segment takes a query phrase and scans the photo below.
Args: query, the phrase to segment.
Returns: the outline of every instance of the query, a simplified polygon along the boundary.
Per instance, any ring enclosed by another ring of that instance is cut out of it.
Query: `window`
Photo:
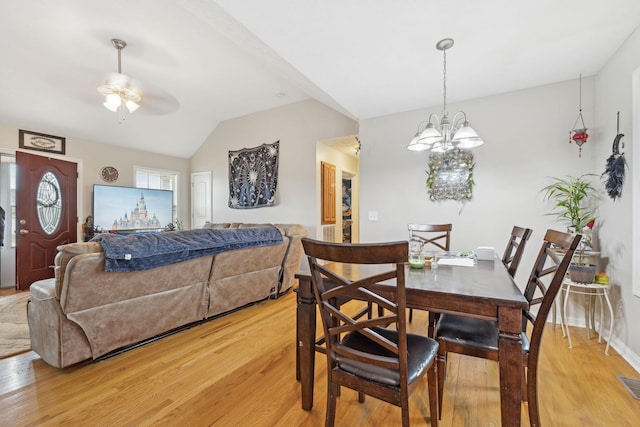
[[[143,188],[167,190],[173,191],[173,217],[175,222],[179,219],[178,204],[179,196],[178,191],[179,177],[179,173],[180,172],[139,167],[134,167],[135,179],[135,186],[138,188]]]
[[[44,174],[39,183],[36,194],[37,214],[40,225],[47,235],[52,235],[58,228],[62,219],[62,201],[60,196],[61,192],[60,184],[56,176],[50,170]]]

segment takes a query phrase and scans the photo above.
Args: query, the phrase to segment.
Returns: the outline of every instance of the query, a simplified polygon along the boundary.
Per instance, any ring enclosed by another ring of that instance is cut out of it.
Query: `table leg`
[[[311,410],[313,406],[314,371],[315,353],[315,336],[316,326],[315,299],[312,292],[310,280],[299,279],[299,286],[297,296],[297,355],[298,359],[297,366],[297,376],[301,383],[301,392],[302,408],[306,410]]]
[[[520,426],[521,414],[523,365],[522,344],[520,333],[522,326],[522,310],[505,307],[500,307],[498,311],[499,335],[498,349],[499,353],[500,387],[501,416],[502,426]]]

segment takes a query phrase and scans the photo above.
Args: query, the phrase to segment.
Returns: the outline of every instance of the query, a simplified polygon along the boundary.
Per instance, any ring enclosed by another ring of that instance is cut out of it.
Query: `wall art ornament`
[[[585,125],[584,120],[582,114],[582,106],[581,73],[580,75],[580,102],[579,113],[575,122],[573,128],[569,133],[570,136],[569,141],[570,144],[573,140],[579,148],[579,157],[581,157],[582,145],[586,143],[588,138],[587,128]],[[578,127],[578,121],[582,122],[581,123],[581,127]]]
[[[229,151],[229,198],[228,207],[236,209],[247,209],[272,206],[276,205],[279,149],[279,140],[272,144],[264,144],[260,146],[236,151]]]
[[[604,183],[608,195],[614,201],[622,195],[622,189],[625,179],[625,170],[628,167],[624,156],[624,152],[620,153],[620,144],[624,134],[620,133],[619,126],[619,111],[617,114],[617,134],[613,141],[612,154],[607,158],[605,170],[601,176]],[[622,147],[624,150],[624,142],[622,142]]]
[[[472,152],[456,148],[442,153],[434,152],[430,154],[428,166],[426,183],[430,201],[454,200],[464,202],[472,199],[473,189],[475,183],[473,178],[474,160]]]

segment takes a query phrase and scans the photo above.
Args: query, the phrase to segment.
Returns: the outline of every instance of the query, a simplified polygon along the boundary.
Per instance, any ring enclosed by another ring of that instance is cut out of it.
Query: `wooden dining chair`
[[[537,367],[542,335],[547,317],[559,290],[574,252],[582,236],[551,230],[547,230],[530,275],[524,293],[525,298],[529,301],[529,308],[523,311],[522,339],[523,361],[523,400],[528,399],[530,426],[540,426],[537,395]],[[498,344],[498,322],[455,315],[443,314],[437,323],[435,336],[439,344],[438,361],[439,412],[442,407],[442,395],[446,372],[447,353],[452,352],[492,360],[499,361]],[[546,290],[536,313],[531,310],[531,305],[536,305],[534,295],[550,276],[549,286],[543,286]],[[531,323],[530,336],[526,334],[528,323]],[[564,250],[563,254],[557,250]]]
[[[528,240],[532,234],[532,230],[528,228],[524,228],[514,225],[512,231],[502,258],[502,262],[507,268],[510,275],[514,278],[520,263],[523,253]]]
[[[425,224],[409,223],[408,226],[409,236],[409,240],[416,240],[420,242],[424,245],[431,245],[441,250],[448,252],[450,249],[450,241],[452,228],[452,224]],[[412,307],[409,311],[409,322],[411,322],[413,318],[413,311]]]
[[[401,407],[403,427],[409,425],[408,397],[428,370],[428,385],[431,426],[437,426],[438,416],[437,380],[435,359],[438,343],[429,337],[406,333],[405,263],[408,255],[408,245],[406,241],[375,244],[345,244],[326,242],[303,238],[302,243],[309,262],[314,293],[320,312],[324,332],[327,357],[327,404],[325,426],[334,426],[337,399],[341,385],[357,391],[360,403],[364,401],[364,396],[369,395]],[[377,272],[353,281],[325,267],[327,261],[349,264],[352,269],[354,264],[385,264]],[[374,313],[369,317],[354,319],[344,305],[336,306],[336,299],[356,300],[375,304],[384,308],[382,315]],[[377,284],[384,281],[395,282],[395,292],[389,293],[390,284],[383,287]],[[381,295],[383,288],[388,292]]]

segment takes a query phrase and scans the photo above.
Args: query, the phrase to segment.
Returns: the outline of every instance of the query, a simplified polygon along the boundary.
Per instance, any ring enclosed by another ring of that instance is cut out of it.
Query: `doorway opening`
[[[353,243],[352,235],[353,219],[352,192],[352,175],[343,172],[342,177],[342,243]]]
[[[15,288],[16,278],[15,273],[16,235],[15,231],[16,219],[16,171],[15,154],[0,153],[0,289],[11,289]]]
[[[316,238],[326,241],[339,242],[359,243],[360,239],[359,228],[359,168],[360,143],[356,135],[318,141],[316,147],[316,161],[318,166],[317,185],[317,194],[318,218]],[[323,180],[322,164],[328,164],[332,165],[334,176],[332,183],[332,191],[331,206],[327,206],[327,200],[323,200],[322,184]],[[328,209],[333,213],[331,220],[327,220],[324,212]]]

